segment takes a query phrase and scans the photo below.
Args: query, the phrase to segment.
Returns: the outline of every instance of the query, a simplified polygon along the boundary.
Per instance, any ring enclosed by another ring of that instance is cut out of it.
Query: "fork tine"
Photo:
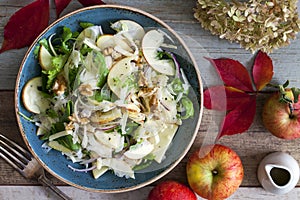
[[[0,137],[7,141],[12,145],[17,148],[26,156],[27,156],[27,158],[31,159],[32,157],[30,153],[19,145],[13,141],[6,137],[0,132]],[[18,152],[16,151],[14,150],[14,152]]]
[[[30,154],[24,149],[0,133],[0,157],[1,157],[21,174],[24,175],[23,169],[25,168],[28,163],[30,158],[31,158]]]
[[[23,173],[22,169],[9,159],[8,160],[7,156],[0,152],[0,157],[2,158],[16,170],[21,174],[24,175],[24,171]],[[2,147],[0,147],[1,149],[2,151]]]

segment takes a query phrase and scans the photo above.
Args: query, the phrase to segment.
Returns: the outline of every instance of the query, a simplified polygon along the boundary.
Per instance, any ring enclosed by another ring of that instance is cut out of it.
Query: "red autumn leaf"
[[[77,0],[84,6],[90,6],[97,5],[101,5],[105,4],[103,1],[99,0]]]
[[[59,17],[61,13],[69,4],[71,0],[55,0],[56,12],[57,19]]]
[[[227,58],[213,59],[207,58],[213,65],[215,68],[217,72],[223,81],[225,85],[234,87],[241,90],[246,91],[254,91],[252,85],[251,79],[249,74],[246,68],[238,61],[231,59]]]
[[[250,98],[252,101],[252,96],[242,91],[235,88],[221,85],[222,86],[216,86],[208,88],[204,91],[204,105],[207,109],[211,109],[223,111],[229,111],[234,109],[240,105],[241,103],[248,102]]]
[[[19,10],[13,15],[11,17],[8,22],[4,28],[4,39],[0,53],[1,53],[7,50],[14,49],[22,48],[30,45],[39,34],[47,27],[49,20],[49,0],[37,0],[32,3],[24,7]]]
[[[271,80],[273,76],[273,66],[271,58],[265,53],[261,51],[259,51],[255,59],[254,65],[253,68],[253,77],[256,88],[259,91],[263,89]]]
[[[244,132],[245,131],[250,127],[254,119],[256,111],[256,97],[255,95],[250,97],[248,101],[242,103],[237,107],[233,110],[228,113],[227,114],[224,118],[223,123],[222,121],[220,132],[218,138],[218,139],[223,136],[226,135],[232,135]]]

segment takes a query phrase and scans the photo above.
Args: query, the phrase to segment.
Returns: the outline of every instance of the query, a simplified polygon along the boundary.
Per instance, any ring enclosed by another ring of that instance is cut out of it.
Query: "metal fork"
[[[37,161],[30,153],[20,146],[0,133],[0,156],[6,161],[22,175],[26,178],[32,179],[36,179],[40,183],[47,188],[49,188],[54,192],[62,199],[66,200],[70,200],[72,199],[65,194],[52,183],[45,175],[44,169],[42,167]]]

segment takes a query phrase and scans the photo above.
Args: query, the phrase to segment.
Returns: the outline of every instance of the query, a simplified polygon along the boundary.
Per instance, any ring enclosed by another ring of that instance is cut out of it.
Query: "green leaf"
[[[185,109],[185,115],[181,117],[182,119],[186,119],[190,117],[194,116],[194,109],[192,101],[187,97],[185,95],[183,98],[182,96],[181,102],[183,106]]]
[[[98,73],[99,77],[98,75],[98,81],[97,86],[101,88],[103,87],[106,82],[107,76],[109,72],[108,68],[106,66],[105,59],[103,55],[101,53],[97,52],[96,55],[94,62],[97,63],[99,67]]]
[[[182,81],[178,78],[175,78],[171,83],[172,88],[174,92],[178,95],[179,93],[184,92],[184,89]]]
[[[72,88],[76,85],[78,84],[75,84],[76,79],[77,81],[77,75],[79,71],[79,67],[76,67],[69,69],[68,73],[69,72],[68,76],[69,78],[69,88],[70,86],[69,90],[70,89]],[[79,82],[79,79],[78,80]]]
[[[50,49],[47,39],[43,38],[45,39],[40,40],[39,42],[40,45],[39,45],[36,46],[34,50],[34,55],[37,59],[39,51],[40,47],[40,46],[41,44],[42,45],[50,52],[51,52]]]
[[[57,112],[53,109],[47,109],[46,111],[46,115],[50,117],[51,118],[58,118],[58,116]]]
[[[51,89],[55,79],[56,79],[57,75],[61,72],[64,65],[67,59],[66,60],[67,56],[65,55],[59,55],[52,58],[52,65],[54,68],[50,70],[45,70],[41,71],[46,75],[47,75],[47,80],[46,89],[49,90]]]
[[[93,23],[85,22],[80,22],[79,25],[84,29],[90,27],[95,25]]]
[[[173,60],[173,58],[168,52],[164,51],[157,51],[157,58],[161,60],[164,59],[169,59]]]
[[[300,89],[298,88],[293,87],[292,89],[291,87],[291,89],[293,93],[294,99],[294,103],[297,103],[299,99],[298,100],[300,93]]]
[[[75,151],[80,149],[80,145],[79,143],[75,143],[74,145],[73,141],[73,137],[71,135],[67,135],[62,137],[61,137],[56,140],[59,144],[60,144],[71,150]]]

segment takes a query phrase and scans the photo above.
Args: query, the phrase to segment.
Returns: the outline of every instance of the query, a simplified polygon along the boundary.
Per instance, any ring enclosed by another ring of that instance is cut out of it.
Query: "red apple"
[[[153,188],[150,192],[148,196],[148,200],[197,200],[197,198],[194,192],[188,187],[178,182],[170,180],[162,182]]]
[[[291,103],[290,105],[287,103],[279,101],[280,93],[275,93],[268,98],[263,108],[262,117],[263,123],[266,128],[274,135],[280,138],[287,139],[295,139],[300,137],[300,100],[296,103]],[[286,96],[293,101],[294,97],[291,90],[287,89],[286,92]],[[299,97],[300,99],[300,94]]]
[[[237,190],[242,182],[244,173],[243,166],[241,160],[237,154],[233,150],[228,147],[221,145],[218,144],[214,145],[209,145],[202,147],[198,150],[192,153],[188,161],[186,170],[187,174],[188,182],[193,191],[202,197],[211,200],[216,200],[228,198],[231,195]]]

